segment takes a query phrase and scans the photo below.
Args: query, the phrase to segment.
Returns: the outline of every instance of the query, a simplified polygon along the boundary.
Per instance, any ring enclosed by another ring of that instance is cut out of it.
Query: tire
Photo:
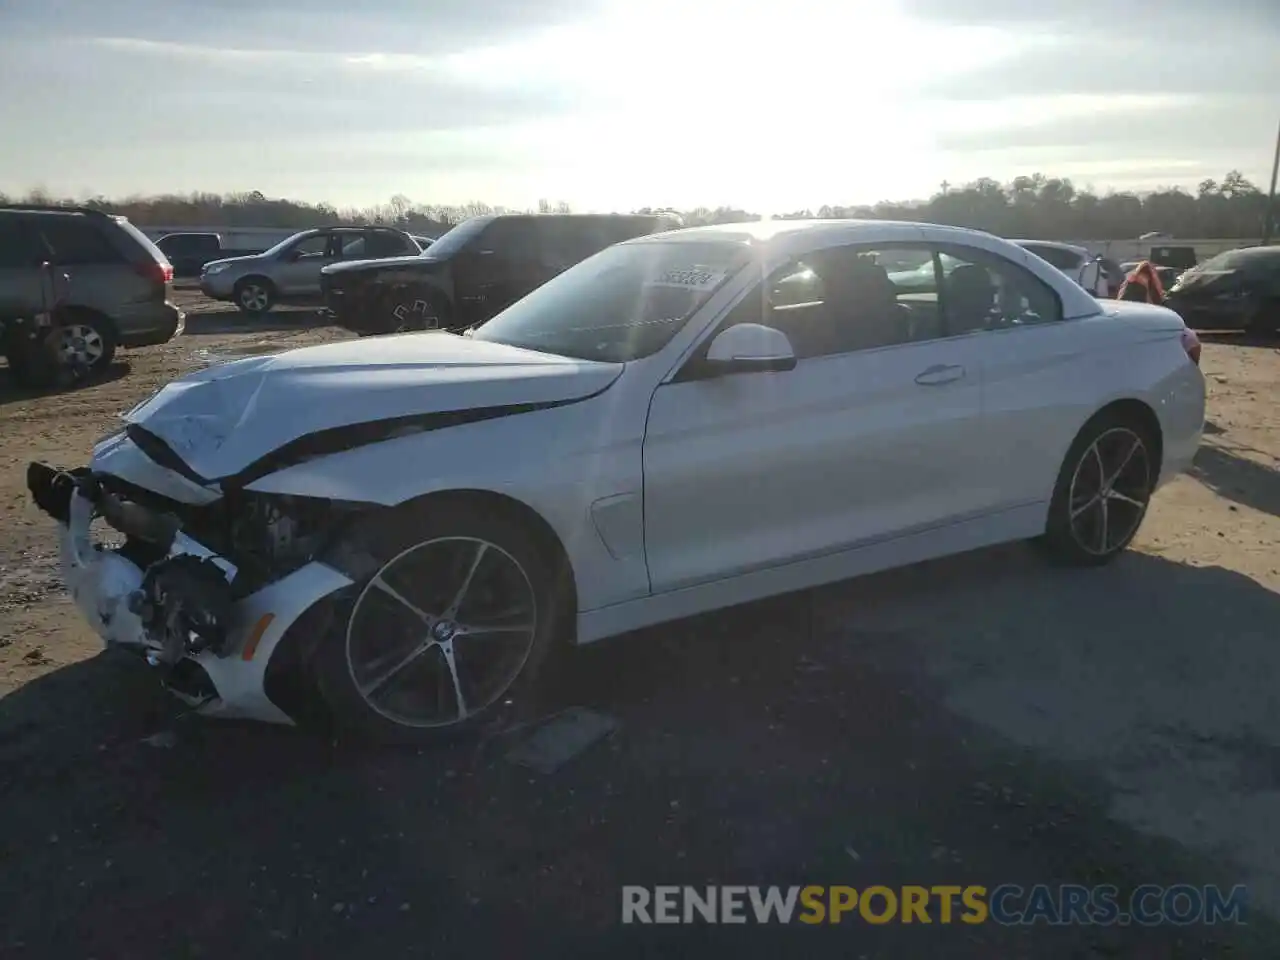
[[[270,311],[276,299],[276,292],[271,281],[263,277],[244,277],[236,283],[233,289],[233,298],[236,305],[244,314],[252,316],[262,316]]]
[[[357,550],[376,559],[377,571],[354,588],[333,619],[333,629],[319,644],[311,666],[319,689],[339,730],[384,743],[420,744],[455,738],[503,719],[503,715],[533,693],[538,671],[565,624],[569,606],[565,592],[558,589],[558,570],[519,519],[462,498],[425,509],[400,509],[351,537]],[[487,614],[483,611],[492,604],[502,609]]]
[[[71,310],[55,317],[54,326],[49,332],[50,341],[47,346],[51,349],[60,375],[73,381],[99,376],[109,367],[115,356],[117,341],[114,325],[105,316],[84,310]]]
[[[439,329],[448,329],[452,321],[452,307],[445,298],[437,294],[429,293],[424,297],[417,297],[410,293],[398,298],[391,298],[386,323],[388,333],[416,332]]]
[[[1099,414],[1084,426],[1066,455],[1055,486],[1044,536],[1039,541],[1053,559],[1075,566],[1100,566],[1108,563],[1127,548],[1139,530],[1148,508],[1158,472],[1158,446],[1147,425],[1134,417],[1119,411]]]

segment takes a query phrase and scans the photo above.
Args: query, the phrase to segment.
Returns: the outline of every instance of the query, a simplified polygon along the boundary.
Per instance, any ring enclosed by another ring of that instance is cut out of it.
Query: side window
[[[474,247],[475,251],[492,251],[493,256],[504,262],[525,261],[536,260],[541,236],[531,218],[513,217],[497,219],[490,224],[479,238]]]
[[[594,234],[594,225],[588,220],[573,221],[562,218],[549,218],[535,222],[538,238],[535,246],[539,264],[550,275],[558,274],[589,256],[606,245],[598,242]]]
[[[37,228],[52,262],[62,265],[83,265],[110,264],[122,262],[123,258],[95,223],[85,216],[69,215],[51,215],[37,218],[32,221]]]
[[[1082,263],[1081,258],[1073,252],[1054,247],[1037,246],[1027,245],[1025,249],[1045,260],[1057,269],[1065,271],[1075,271],[1079,269]]]
[[[943,316],[948,336],[977,331],[1055,322],[1062,320],[1062,305],[1057,293],[1023,266],[996,254],[976,248],[949,246],[940,249],[940,260],[944,277],[941,300]]]
[[[308,258],[323,257],[329,248],[330,236],[323,234],[319,234],[305,238],[294,244],[288,255],[298,258]]]
[[[368,235],[356,232],[337,232],[332,235],[332,239],[327,254],[329,258],[336,259],[354,260],[368,257],[370,254],[366,252],[369,248],[368,241]]]
[[[763,323],[786,334],[800,360],[937,339],[946,334],[939,306],[937,267],[933,251],[921,245],[888,244],[848,246],[818,251],[775,272],[731,312],[725,326],[748,322]]]
[[[33,236],[19,217],[9,214],[0,213],[0,270],[9,269],[22,269],[36,267],[46,258]]]

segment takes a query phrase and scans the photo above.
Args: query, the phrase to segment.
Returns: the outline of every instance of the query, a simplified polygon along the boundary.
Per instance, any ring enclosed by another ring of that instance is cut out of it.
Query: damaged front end
[[[59,523],[62,577],[77,606],[106,645],[138,652],[162,673],[166,687],[203,713],[281,723],[297,722],[297,677],[284,677],[279,691],[272,690],[268,667],[293,669],[305,662],[304,648],[325,631],[323,620],[306,616],[354,582],[336,568],[316,559],[359,505],[231,491],[211,502],[193,504],[146,489],[116,475],[89,468],[67,472],[36,461],[28,467],[28,486],[37,505]]]

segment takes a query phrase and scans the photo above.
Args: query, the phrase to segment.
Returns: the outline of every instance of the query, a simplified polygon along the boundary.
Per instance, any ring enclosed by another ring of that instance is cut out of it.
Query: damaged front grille
[[[230,583],[223,569],[210,559],[187,554],[182,554],[159,561],[147,569],[140,590],[131,599],[130,608],[139,618],[150,638],[159,641],[161,648],[159,659],[166,664],[175,664],[186,655],[195,656],[208,649],[220,656],[225,655],[234,599]]]
[[[155,661],[171,665],[207,650],[221,656],[228,654],[234,604],[307,564],[340,534],[348,520],[371,509],[363,504],[335,504],[327,500],[233,491],[215,503],[199,506],[183,504],[110,475],[81,470],[66,472],[35,462],[28,468],[28,484],[37,505],[64,525],[71,525],[71,498],[78,493],[93,505],[94,513],[126,538],[114,551],[143,573],[141,584],[127,599],[128,610],[138,617]]]

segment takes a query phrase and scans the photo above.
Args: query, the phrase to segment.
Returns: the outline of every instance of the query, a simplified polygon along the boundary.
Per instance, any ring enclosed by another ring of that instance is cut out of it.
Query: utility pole
[[[1277,175],[1280,171],[1280,129],[1278,129],[1274,158],[1264,224],[1264,232],[1261,244],[1265,246],[1270,244],[1274,228],[1276,216],[1275,210],[1277,183]]]

